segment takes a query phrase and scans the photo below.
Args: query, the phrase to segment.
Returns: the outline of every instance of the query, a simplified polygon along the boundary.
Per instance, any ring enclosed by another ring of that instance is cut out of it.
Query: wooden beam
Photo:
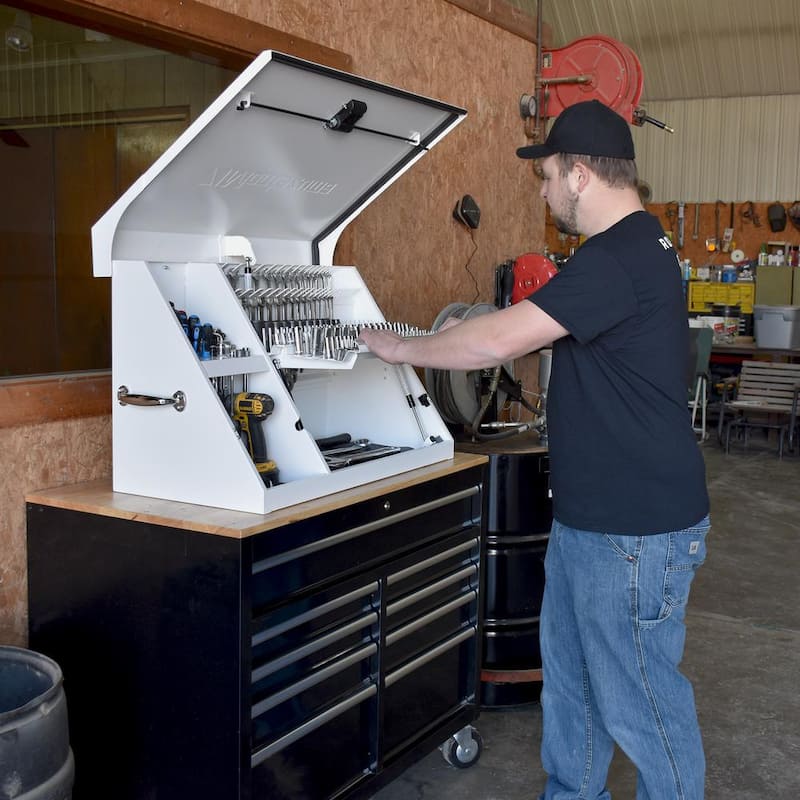
[[[536,21],[535,17],[503,0],[445,0],[448,2],[505,30],[529,41],[536,43]],[[543,47],[547,47],[552,40],[552,32],[551,27],[543,23],[542,33]]]
[[[22,2],[12,0],[12,5],[17,5],[35,13],[56,18],[83,27],[89,27],[105,33],[219,65],[228,69],[241,70],[261,50],[272,49],[346,71],[351,70],[352,60],[350,55],[204,4],[195,0],[181,0],[177,2],[166,0],[26,0]]]
[[[111,414],[112,393],[111,373],[103,371],[94,373],[73,373],[32,378],[3,379],[0,383],[0,428],[40,424],[53,421]]]

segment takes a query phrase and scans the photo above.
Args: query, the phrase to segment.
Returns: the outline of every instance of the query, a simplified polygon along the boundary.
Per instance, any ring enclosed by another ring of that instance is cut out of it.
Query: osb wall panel
[[[24,494],[32,490],[89,480],[109,475],[111,471],[111,440],[110,417],[90,417],[42,424],[0,429],[0,450],[3,467],[0,471],[0,606],[0,643],[22,646],[27,645],[27,564],[25,510]]]
[[[452,302],[492,301],[494,267],[510,257],[543,246],[543,211],[530,165],[516,158],[515,148],[527,142],[518,109],[519,96],[532,89],[535,66],[535,45],[443,0],[410,0],[377,4],[356,0],[323,0],[311,6],[284,0],[209,0],[209,4],[291,33],[317,38],[322,44],[351,54],[354,73],[464,107],[468,118],[369,207],[351,224],[350,254],[386,317],[428,327],[442,308]],[[472,195],[483,212],[473,242],[468,230],[452,218],[453,207],[464,194]],[[467,270],[467,262],[477,281],[477,289]]]
[[[518,110],[519,95],[532,90],[536,56],[535,45],[443,0],[412,0],[375,4],[362,0],[321,0],[313,5],[286,0],[209,0],[207,4],[351,55],[354,73],[467,108],[468,118],[368,208],[343,235],[336,262],[357,265],[386,317],[427,326],[449,302],[492,301],[494,266],[523,252],[541,249],[544,243],[544,211],[530,164],[517,160],[514,149],[527,142]],[[0,446],[4,455],[0,491],[4,513],[0,522],[0,642],[23,643],[27,637],[24,498],[26,491],[105,476],[111,473],[110,425],[108,416],[12,428],[0,429]],[[457,200],[470,193],[482,208],[482,218],[474,237],[451,216]]]

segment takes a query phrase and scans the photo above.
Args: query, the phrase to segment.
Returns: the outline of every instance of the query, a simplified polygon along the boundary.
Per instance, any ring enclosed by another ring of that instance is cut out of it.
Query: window
[[[4,188],[0,200],[0,377],[110,368],[110,280],[92,277],[90,228],[105,211],[231,81],[236,72],[0,4],[0,29],[5,33],[0,60],[0,167]]]

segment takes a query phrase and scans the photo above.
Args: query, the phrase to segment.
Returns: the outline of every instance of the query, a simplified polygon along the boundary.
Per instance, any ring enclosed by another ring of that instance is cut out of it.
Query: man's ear
[[[573,172],[576,182],[575,184],[578,193],[582,193],[590,182],[591,172],[583,162],[579,161],[574,163]]]

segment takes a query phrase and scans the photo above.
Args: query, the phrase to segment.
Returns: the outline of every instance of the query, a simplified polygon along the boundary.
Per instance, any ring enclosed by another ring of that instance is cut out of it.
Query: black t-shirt
[[[529,299],[568,330],[570,334],[554,342],[547,405],[554,515],[563,524],[583,530],[639,535],[686,529],[709,513],[704,462],[692,430],[687,404],[688,324],[677,255],[656,218],[645,212],[634,212],[604,232],[589,238],[569,260],[563,269]]]

